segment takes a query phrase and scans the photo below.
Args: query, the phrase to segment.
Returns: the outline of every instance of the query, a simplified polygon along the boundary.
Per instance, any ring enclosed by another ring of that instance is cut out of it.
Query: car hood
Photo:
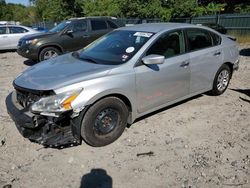
[[[76,83],[83,81],[101,77],[106,75],[114,66],[110,65],[106,65],[96,64],[78,59],[72,56],[72,53],[69,53],[56,58],[41,62],[29,68],[14,80],[14,85],[24,88],[34,90],[52,90],[60,88]]]
[[[37,32],[35,34],[31,34],[25,35],[26,36],[22,37],[22,40],[30,40],[42,38],[55,35],[57,33],[51,32],[42,33],[44,32],[35,31]]]

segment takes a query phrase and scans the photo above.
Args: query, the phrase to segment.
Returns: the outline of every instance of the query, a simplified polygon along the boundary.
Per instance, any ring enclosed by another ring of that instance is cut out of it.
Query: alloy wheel
[[[229,83],[229,78],[230,80],[229,76],[229,72],[228,71],[224,69],[225,70],[222,70],[218,76],[217,83],[217,89],[220,91],[224,91],[227,87]]]

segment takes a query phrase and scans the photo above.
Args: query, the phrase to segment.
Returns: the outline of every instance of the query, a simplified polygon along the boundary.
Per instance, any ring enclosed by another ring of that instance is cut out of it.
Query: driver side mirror
[[[165,59],[165,57],[161,55],[152,54],[147,56],[142,58],[143,63],[147,65],[159,64],[163,64]]]

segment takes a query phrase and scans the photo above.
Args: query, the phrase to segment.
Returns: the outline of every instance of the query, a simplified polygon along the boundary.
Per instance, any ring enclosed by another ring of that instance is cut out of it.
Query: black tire
[[[129,114],[128,109],[124,102],[118,98],[114,97],[107,97],[97,102],[92,106],[88,109],[83,118],[81,128],[81,135],[85,142],[92,146],[99,147],[107,145],[113,142],[120,137],[126,127],[127,123],[128,115]]]
[[[217,72],[213,82],[213,88],[211,92],[213,95],[217,96],[223,94],[226,90],[229,84],[231,78],[231,74],[232,74],[230,69],[228,65],[224,64],[219,68],[219,70]],[[223,80],[223,84],[219,83],[220,78],[221,79]],[[225,73],[225,76],[223,76],[223,73]]]
[[[43,49],[42,49],[40,53],[39,54],[39,61],[48,60],[46,59],[53,58],[48,56],[46,58],[46,55],[50,52],[51,52],[55,54],[55,57],[61,54],[61,53],[57,48],[53,47],[47,47]]]

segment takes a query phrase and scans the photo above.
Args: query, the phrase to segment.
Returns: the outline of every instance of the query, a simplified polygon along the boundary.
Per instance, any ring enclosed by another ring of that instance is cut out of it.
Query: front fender
[[[57,90],[56,93],[58,92],[59,93],[68,90],[72,90],[80,88],[83,88],[83,90],[72,103],[71,105],[74,110],[78,111],[85,108],[85,107],[93,104],[97,101],[105,97],[110,96],[120,95],[127,98],[129,101],[131,105],[132,112],[131,116],[133,121],[136,117],[136,95],[135,80],[135,76],[132,71],[130,73],[126,74],[113,75],[111,76],[109,75],[91,80],[85,81],[84,82],[62,88]]]
[[[59,50],[63,53],[65,53],[65,51],[61,45],[57,43],[50,42],[48,43],[38,43],[39,47],[38,48],[39,53],[43,48],[48,47],[52,47],[50,46],[57,47],[59,49],[61,49]]]

